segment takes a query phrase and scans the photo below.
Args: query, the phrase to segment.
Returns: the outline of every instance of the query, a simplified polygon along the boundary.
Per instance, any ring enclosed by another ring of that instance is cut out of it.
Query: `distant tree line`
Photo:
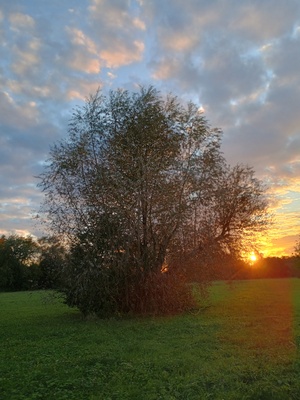
[[[57,289],[61,283],[61,273],[66,255],[66,250],[55,237],[45,237],[35,240],[31,236],[25,237],[14,235],[7,236],[3,235],[0,238],[0,290],[13,291],[43,289]]]
[[[294,255],[289,257],[288,256],[278,257],[269,257],[261,258],[253,263],[245,263],[244,267],[237,269],[235,276],[231,279],[262,279],[285,278],[293,278],[291,277],[300,278],[300,258]]]
[[[279,278],[300,277],[299,258],[295,256],[286,257],[270,257],[262,258],[255,263],[250,270],[249,277],[254,279],[265,278]]]
[[[44,289],[51,289],[62,290],[65,286],[66,282],[64,282],[65,277],[63,273],[66,263],[68,264],[70,258],[74,257],[73,252],[67,249],[58,238],[52,237],[44,237],[36,240],[29,236],[25,237],[16,235],[7,236],[3,235],[0,239],[0,290],[5,291],[18,291]],[[300,277],[300,254],[295,254],[290,257],[271,257],[261,258],[253,264],[248,263],[239,258],[235,258],[230,255],[222,258],[221,264],[216,268],[210,269],[210,275],[206,277],[211,281],[218,280],[225,280],[229,281],[233,280],[254,279],[281,278]]]

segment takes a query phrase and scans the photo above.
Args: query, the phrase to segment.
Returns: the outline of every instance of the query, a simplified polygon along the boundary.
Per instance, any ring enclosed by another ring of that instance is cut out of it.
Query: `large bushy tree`
[[[67,249],[63,241],[61,241],[59,237],[50,236],[52,237],[43,237],[39,238],[37,243],[39,250],[39,266],[40,272],[39,287],[43,289],[54,289],[60,287],[61,283],[61,274],[66,260],[67,254]]]
[[[220,152],[221,133],[219,129],[212,129],[195,104],[190,103],[183,107],[174,96],[163,97],[151,86],[133,94],[123,90],[111,91],[107,97],[99,92],[89,98],[83,106],[75,111],[71,120],[67,139],[57,144],[52,148],[48,165],[41,177],[40,185],[45,194],[43,209],[54,232],[68,237],[70,247],[70,257],[64,268],[66,301],[69,305],[77,306],[85,313],[94,312],[102,314],[124,311],[175,311],[190,303],[185,277],[183,256],[199,265],[206,252],[200,252],[201,247],[221,247],[223,251],[230,251],[229,239],[241,234],[243,228],[252,228],[259,225],[259,215],[263,215],[266,205],[259,201],[261,194],[258,181],[252,179],[252,172],[245,167],[228,168]],[[231,187],[238,181],[238,190]]]

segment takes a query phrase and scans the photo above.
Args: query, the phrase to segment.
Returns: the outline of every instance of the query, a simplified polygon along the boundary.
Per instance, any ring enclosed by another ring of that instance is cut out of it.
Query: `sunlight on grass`
[[[34,399],[147,399],[279,399],[297,399],[300,392],[300,361],[297,351],[300,335],[300,280],[259,280],[227,283],[219,282],[213,285],[206,307],[192,313],[174,317],[154,318],[136,318],[101,320],[93,319],[84,320],[76,310],[69,309],[56,298],[42,292],[0,293],[0,317],[1,321],[0,338],[2,345],[0,349],[0,386],[1,400]]]
[[[294,312],[294,307],[292,301],[292,280],[258,280],[250,282],[248,281],[237,283],[232,290],[232,295],[223,301],[219,309],[214,309],[214,315],[219,314],[225,320],[219,333],[219,337],[221,341],[230,344],[239,346],[239,352],[245,352],[245,356],[251,355],[258,355],[262,358],[266,357],[275,362],[277,358],[281,360],[289,360],[294,358],[296,349],[294,330],[295,317]]]

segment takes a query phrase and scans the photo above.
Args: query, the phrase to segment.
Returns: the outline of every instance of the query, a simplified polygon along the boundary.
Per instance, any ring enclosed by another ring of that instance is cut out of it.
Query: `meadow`
[[[166,317],[128,318],[101,320],[93,318],[83,319],[77,310],[70,309],[49,291],[0,293],[0,400],[42,399],[59,400],[65,399],[142,400],[255,399],[300,399],[300,359],[298,352],[300,341],[300,279],[274,279],[231,282],[233,283],[216,282],[211,289],[211,295],[199,309],[183,315]]]

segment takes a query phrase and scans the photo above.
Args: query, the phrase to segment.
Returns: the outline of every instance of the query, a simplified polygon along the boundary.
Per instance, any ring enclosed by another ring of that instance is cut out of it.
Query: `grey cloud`
[[[294,135],[289,137],[287,142],[286,145],[286,150],[292,159],[296,156],[297,159],[300,165],[300,128],[299,126],[299,131]]]
[[[280,37],[293,29],[293,24],[300,11],[300,3],[296,0],[288,0],[281,2],[270,0],[265,0],[262,2],[258,0],[241,1],[237,6],[235,0],[231,4],[232,8],[236,4],[234,16],[232,18],[229,28],[233,30],[237,33],[252,41],[260,43],[274,38],[275,37]]]
[[[249,95],[257,90],[263,85],[264,79],[264,69],[261,60],[257,58],[248,59],[242,58],[238,47],[234,43],[222,38],[219,42],[210,47],[204,52],[203,56],[206,61],[202,73],[202,81],[205,88],[203,92],[204,101],[214,105],[217,108],[226,102],[228,106],[229,100],[236,100],[240,97]]]
[[[290,79],[299,79],[300,55],[300,31],[299,34],[294,38],[290,36],[285,37],[276,43],[270,45],[265,51],[265,57],[273,72],[277,76],[289,76]]]
[[[25,103],[17,104],[9,94],[5,92],[0,92],[0,113],[1,123],[18,129],[27,128],[34,124],[34,119],[38,111],[37,111],[33,104],[28,103],[24,104]]]

